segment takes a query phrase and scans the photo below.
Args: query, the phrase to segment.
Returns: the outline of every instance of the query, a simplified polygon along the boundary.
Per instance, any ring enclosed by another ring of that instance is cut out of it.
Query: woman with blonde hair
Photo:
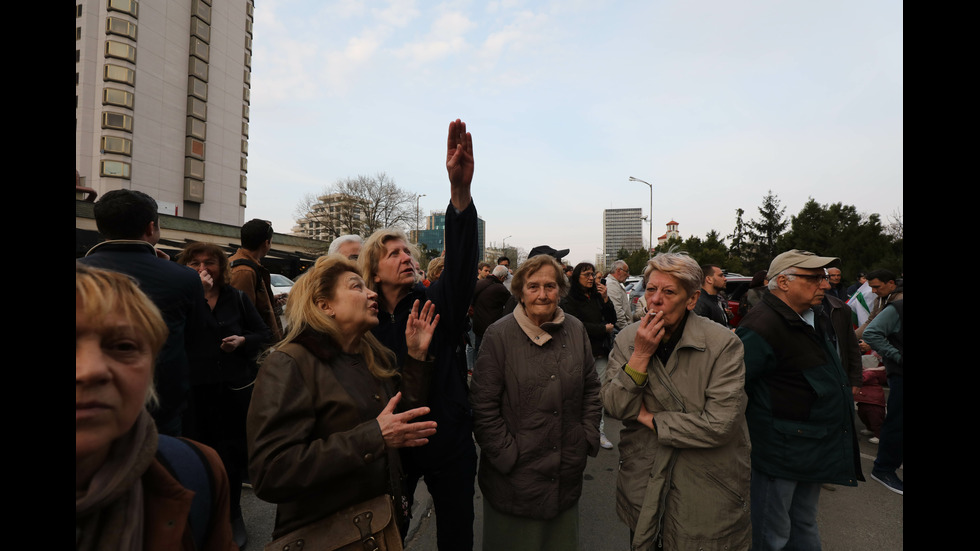
[[[218,455],[207,446],[158,434],[155,424],[145,406],[155,400],[153,385],[155,359],[169,333],[158,309],[127,275],[76,264],[76,550],[182,550],[229,551],[237,548],[232,539],[229,519],[228,480]],[[174,473],[175,466],[211,472],[203,487],[185,486]],[[211,508],[193,509],[200,494],[209,494]],[[183,449],[193,460],[176,460]]]
[[[279,505],[273,535],[283,546],[300,539],[310,542],[310,535],[349,508],[383,496],[403,535],[407,524],[406,499],[402,492],[397,448],[425,445],[437,429],[434,421],[412,422],[430,410],[422,405],[428,385],[428,346],[439,317],[428,302],[419,312],[419,302],[414,303],[405,332],[408,354],[400,374],[396,374],[393,355],[369,332],[378,322],[378,295],[364,283],[355,264],[339,254],[320,257],[291,290],[285,311],[289,329],[285,337],[264,360],[255,383],[247,424],[250,474],[257,497]],[[378,518],[372,528],[380,530],[385,520]]]

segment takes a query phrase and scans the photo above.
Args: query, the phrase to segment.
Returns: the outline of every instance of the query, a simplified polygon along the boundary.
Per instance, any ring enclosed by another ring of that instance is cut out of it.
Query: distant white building
[[[604,209],[603,214],[603,250],[602,257],[604,261],[602,266],[596,268],[605,271],[614,262],[619,251],[624,248],[629,251],[643,250],[642,227],[642,208],[622,208],[620,209]]]
[[[77,198],[97,196],[118,188],[144,191],[158,202],[162,213],[238,226],[245,222],[253,11],[253,0],[190,0],[179,2],[164,0],[76,0],[76,144]]]
[[[662,244],[666,241],[673,238],[680,239],[680,235],[678,229],[679,223],[673,220],[667,223],[667,232],[658,238],[658,246]]]
[[[341,235],[354,234],[363,236],[366,232],[367,210],[364,202],[346,194],[334,193],[321,196],[306,216],[298,219],[292,230],[293,235],[302,236],[329,242]]]

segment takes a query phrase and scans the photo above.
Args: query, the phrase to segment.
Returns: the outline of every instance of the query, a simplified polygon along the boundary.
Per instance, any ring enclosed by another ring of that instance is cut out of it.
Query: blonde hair
[[[568,280],[564,273],[563,266],[555,259],[551,255],[541,254],[530,258],[524,262],[513,276],[511,283],[511,292],[521,304],[523,299],[523,288],[526,281],[530,276],[545,267],[550,266],[554,267],[559,293],[559,299],[565,297],[568,292],[570,285]]]
[[[276,347],[293,342],[308,329],[326,336],[336,343],[342,342],[343,335],[335,321],[316,305],[319,301],[332,300],[338,279],[345,273],[359,274],[356,264],[340,254],[331,254],[319,257],[311,268],[298,279],[290,290],[284,312],[287,322],[288,330],[286,336]],[[367,331],[361,338],[358,353],[362,355],[371,373],[380,378],[388,378],[394,375],[394,354],[377,340],[371,332]]]
[[[444,257],[436,257],[429,262],[427,270],[427,276],[430,281],[436,281],[440,277],[445,265]]]
[[[84,265],[76,261],[76,295],[77,303],[85,316],[95,324],[101,324],[111,314],[121,314],[125,320],[133,325],[141,337],[145,339],[150,349],[155,372],[155,361],[167,338],[169,331],[158,308],[139,288],[136,282],[127,275]],[[151,379],[147,390],[146,401],[147,405],[157,405],[158,399]]]
[[[364,242],[358,261],[361,275],[369,289],[378,293],[380,287],[378,282],[374,281],[374,277],[377,273],[379,263],[386,252],[386,242],[393,240],[401,240],[407,244],[409,243],[407,235],[401,230],[394,228],[383,228],[376,231]],[[416,250],[410,246],[413,256],[416,254]]]

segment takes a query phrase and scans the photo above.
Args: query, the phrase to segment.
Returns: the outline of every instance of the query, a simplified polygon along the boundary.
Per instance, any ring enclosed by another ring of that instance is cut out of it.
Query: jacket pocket
[[[828,471],[828,465],[834,465],[840,453],[840,448],[832,445],[828,440],[832,437],[830,428],[824,425],[778,419],[774,419],[773,423],[776,439],[781,443],[780,450],[782,464],[789,466],[798,473],[806,473],[811,476]]]

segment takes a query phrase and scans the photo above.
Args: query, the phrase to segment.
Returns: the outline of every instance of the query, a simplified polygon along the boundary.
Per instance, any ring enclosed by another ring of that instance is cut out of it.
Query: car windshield
[[[291,286],[295,283],[287,277],[280,274],[271,274],[271,285],[278,287],[284,287]]]

